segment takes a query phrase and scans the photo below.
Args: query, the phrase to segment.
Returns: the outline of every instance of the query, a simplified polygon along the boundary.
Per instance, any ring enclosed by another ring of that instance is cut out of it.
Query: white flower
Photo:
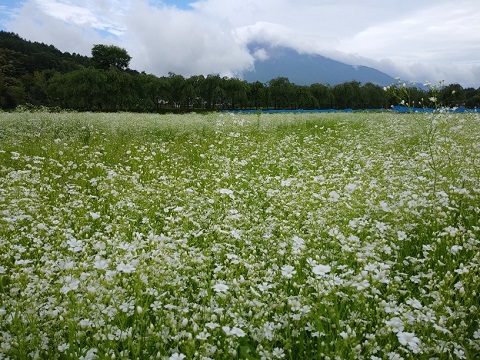
[[[101,217],[99,216],[101,216],[99,212],[89,212],[89,214],[93,220],[95,220],[99,218]]]
[[[464,359],[466,358],[465,355],[464,351],[461,349],[454,349],[454,353],[458,359]]]
[[[228,291],[229,287],[228,285],[222,283],[218,283],[214,285],[213,284],[212,288],[215,292],[220,293],[226,293]]]
[[[89,319],[81,319],[78,324],[79,326],[84,328],[91,327],[93,324],[91,320]]]
[[[180,353],[181,354],[177,353],[172,354],[169,358],[169,360],[183,360],[186,356],[184,354]]]
[[[388,360],[404,360],[404,358],[394,352],[390,352],[386,355],[388,356]]]
[[[422,309],[423,306],[422,305],[419,300],[415,299],[409,299],[405,302],[410,305],[416,309]]]
[[[219,190],[220,194],[223,194],[228,196],[232,199],[235,199],[235,197],[232,190],[224,188],[220,189]]]
[[[331,267],[328,265],[323,265],[319,264],[312,267],[312,271],[315,275],[319,276],[323,276],[325,275],[331,271]]]
[[[291,279],[296,272],[296,271],[293,266],[289,265],[285,265],[281,268],[281,272],[284,277],[288,279]]]
[[[403,231],[397,231],[397,237],[399,241],[403,241],[403,240],[407,239],[407,234]]]
[[[215,323],[209,322],[205,324],[205,326],[211,329],[214,329],[219,327],[221,326],[217,323]]]
[[[243,330],[235,326],[231,328],[228,326],[223,326],[222,329],[226,334],[228,336],[244,337],[246,334]]]
[[[130,264],[126,264],[122,262],[123,263],[118,264],[116,268],[117,270],[117,271],[125,273],[131,273],[135,271],[135,267],[134,266]]]
[[[352,183],[350,183],[345,186],[345,190],[348,192],[353,192],[356,188],[356,184]]]
[[[230,233],[233,238],[238,240],[241,239],[242,234],[242,230],[238,229],[234,229],[230,231]]]
[[[95,259],[94,266],[95,269],[100,270],[104,270],[108,269],[108,268],[110,261],[106,259],[103,259],[97,256]]]
[[[432,102],[436,102],[437,100],[437,98],[435,97],[431,97],[428,99]]]
[[[451,253],[455,255],[456,254],[461,250],[463,249],[463,247],[459,245],[453,245],[450,250]]]
[[[290,186],[292,182],[295,179],[289,178],[281,181],[281,185],[282,187],[286,187]]]
[[[329,194],[329,200],[333,202],[337,202],[339,200],[340,196],[336,191],[331,191]]]
[[[297,236],[294,236],[292,240],[293,244],[292,245],[292,252],[295,254],[300,254],[305,248],[305,241],[301,238]]]
[[[382,200],[379,204],[383,211],[387,212],[391,212],[391,210],[387,203],[386,202]]]
[[[93,349],[89,349],[85,355],[79,357],[79,360],[92,360],[97,358],[96,354],[98,350],[95,348],[91,348]]]
[[[210,335],[208,332],[204,331],[200,332],[200,333],[196,335],[196,339],[203,340],[207,340]]]
[[[36,227],[41,230],[43,230],[47,229],[47,226],[45,224],[41,223],[38,223]]]
[[[273,349],[272,356],[278,359],[284,358],[285,356],[284,350],[280,348],[277,347]]]
[[[68,247],[70,251],[75,252],[73,253],[81,252],[83,248],[83,242],[74,238],[70,238],[67,242]]]
[[[65,284],[64,285],[60,290],[62,293],[66,294],[71,291],[76,290],[77,290],[80,283],[80,280],[75,278],[71,276],[66,276],[64,280]]]
[[[419,352],[420,340],[418,337],[416,337],[414,333],[408,332],[403,332],[401,331],[397,333],[397,337],[401,345],[408,346],[414,353],[418,353]]]
[[[389,327],[392,332],[396,333],[400,332],[404,330],[404,324],[402,320],[398,317],[394,317],[389,320],[385,320],[385,324]]]

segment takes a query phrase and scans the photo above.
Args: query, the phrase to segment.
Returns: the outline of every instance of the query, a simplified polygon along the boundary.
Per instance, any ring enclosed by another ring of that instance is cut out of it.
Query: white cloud
[[[380,0],[240,0],[125,0],[26,0],[17,14],[10,13],[11,19],[5,27],[27,39],[52,44],[62,50],[89,55],[92,45],[101,42],[125,47],[132,57],[131,67],[160,75],[173,72],[185,75],[216,73],[232,75],[252,66],[254,58],[263,59],[269,55],[261,50],[251,56],[246,49],[246,44],[251,41],[264,42],[292,47],[301,52],[316,53],[351,64],[372,66],[395,77],[434,82],[443,79],[448,83],[459,82],[463,85],[478,87],[480,68],[478,56],[480,52],[480,10],[477,0],[434,0],[391,2]]]
[[[19,11],[19,13],[15,20],[8,23],[8,30],[17,33],[28,40],[33,41],[43,42],[48,44],[52,44],[63,51],[75,52],[87,55],[90,53],[91,46],[91,42],[101,38],[93,29],[85,29],[67,24],[60,20],[52,18],[40,11],[35,3],[26,3]]]
[[[480,8],[473,6],[473,1],[456,1],[455,3],[445,2],[426,8],[420,8],[415,12],[397,20],[371,26],[349,38],[344,39],[338,47],[340,51],[360,54],[365,57],[372,59],[389,59],[388,66],[393,68],[411,78],[422,77],[431,81],[444,80],[448,83],[458,81],[478,86],[472,82],[479,79],[471,76],[480,68],[478,57],[480,50],[480,24],[477,20],[480,16]],[[378,69],[383,70],[380,63]]]
[[[136,6],[126,17],[126,23],[128,30],[124,37],[125,45],[131,52],[133,57],[132,66],[143,69],[149,72],[166,74],[170,71],[188,76],[198,74],[219,73],[223,75],[232,75],[246,67],[253,65],[253,58],[242,45],[237,43],[233,37],[232,29],[228,22],[212,21],[200,14],[171,7],[154,8],[143,3]]]
[[[170,71],[188,76],[198,74],[218,73],[222,75],[231,75],[253,64],[253,58],[248,52],[243,45],[237,43],[234,38],[231,25],[226,21],[213,21],[206,16],[195,12],[185,11],[170,7],[155,8],[141,2],[128,14],[126,22],[128,30],[124,37],[126,48],[130,51],[133,58],[132,65],[150,72],[165,74]]]
[[[121,2],[117,1],[84,1],[77,5],[67,0],[36,0],[38,8],[46,15],[64,22],[77,25],[81,27],[90,27],[99,30],[103,30],[115,35],[120,35],[124,33],[125,28],[116,18],[123,13],[118,11],[120,9],[124,10]]]
[[[336,39],[313,34],[314,33],[304,33],[280,24],[263,22],[258,22],[255,24],[250,26],[240,27],[236,29],[235,33],[237,41],[241,43],[246,44],[253,42],[267,43],[276,46],[285,46],[290,47],[300,52],[321,52],[334,47],[337,43]]]

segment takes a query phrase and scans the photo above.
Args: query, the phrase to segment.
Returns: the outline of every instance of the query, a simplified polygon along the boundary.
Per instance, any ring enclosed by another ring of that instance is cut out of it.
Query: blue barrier
[[[399,113],[432,113],[442,111],[442,112],[457,113],[478,113],[479,109],[475,108],[473,109],[469,109],[464,107],[444,108],[437,109],[435,108],[419,108],[415,107],[411,108],[403,106],[392,106],[391,111]]]
[[[339,113],[362,112],[385,112],[408,113],[429,113],[438,112],[440,109],[428,108],[411,108],[403,106],[394,106],[389,109],[380,108],[378,109],[357,109],[355,110],[350,108],[344,109],[269,109],[257,110],[253,109],[233,110],[221,110],[222,113],[260,113],[264,114],[285,113]],[[480,109],[470,109],[462,107],[458,107],[456,108],[446,108],[441,110],[443,111],[457,113],[478,113]]]

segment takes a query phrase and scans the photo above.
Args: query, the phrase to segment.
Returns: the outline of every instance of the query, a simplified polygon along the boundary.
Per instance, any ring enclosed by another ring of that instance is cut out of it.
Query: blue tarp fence
[[[263,110],[248,109],[246,110],[221,110],[221,112],[228,113],[265,113],[263,114],[274,113],[338,113],[361,112],[385,112],[408,113],[429,113],[438,112],[438,109],[430,108],[410,108],[402,106],[394,106],[389,109],[360,109],[354,110],[350,108],[338,110],[339,109],[314,109],[308,110],[302,109],[288,110],[290,109],[278,110],[269,109]],[[462,107],[455,108],[445,108],[443,111],[455,113],[478,113],[480,109],[470,109]]]
[[[410,108],[402,106],[395,106],[391,108],[392,111],[400,113],[412,113],[410,112],[419,113],[427,113],[438,112],[439,110],[440,109],[430,108]],[[471,112],[472,113],[478,113],[480,109],[474,108],[476,109],[470,109],[463,107],[456,107],[454,108],[442,108],[441,110],[446,112],[459,113]]]

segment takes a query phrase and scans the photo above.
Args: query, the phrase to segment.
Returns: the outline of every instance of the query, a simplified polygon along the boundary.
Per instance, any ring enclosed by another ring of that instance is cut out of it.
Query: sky
[[[171,72],[185,76],[215,74],[226,76],[239,76],[242,71],[253,68],[255,59],[260,61],[269,55],[265,51],[250,54],[246,46],[251,42],[264,43],[291,47],[302,53],[318,54],[353,65],[370,66],[405,81],[458,83],[465,87],[480,88],[480,8],[478,0],[161,0],[0,0],[0,30],[11,31],[28,40],[52,44],[60,50],[90,56],[94,44],[116,45],[126,49],[131,57],[130,68],[161,76]]]

